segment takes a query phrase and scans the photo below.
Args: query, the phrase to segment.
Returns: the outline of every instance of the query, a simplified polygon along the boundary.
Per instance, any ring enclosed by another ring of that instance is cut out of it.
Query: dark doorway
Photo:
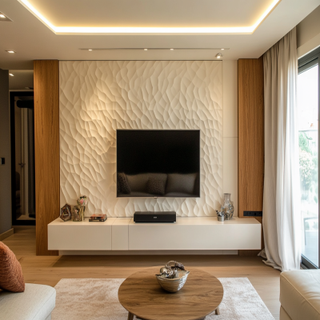
[[[33,92],[29,91],[22,91],[20,92],[10,92],[10,104],[11,126],[11,146],[12,168],[12,225],[35,225],[35,186],[34,153],[34,107]]]

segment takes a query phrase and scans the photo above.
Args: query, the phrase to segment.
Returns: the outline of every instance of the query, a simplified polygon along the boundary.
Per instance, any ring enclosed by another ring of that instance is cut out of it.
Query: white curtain
[[[296,35],[296,29],[295,28],[263,55],[264,75],[265,128],[265,168],[263,206],[263,222],[266,264],[283,271],[300,268],[300,214],[299,205],[300,201],[299,188],[298,136],[296,123],[297,109],[296,101],[297,87],[297,73],[298,69]]]

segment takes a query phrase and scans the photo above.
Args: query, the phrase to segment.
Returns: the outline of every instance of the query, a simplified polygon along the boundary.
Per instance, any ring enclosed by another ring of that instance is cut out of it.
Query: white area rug
[[[121,305],[118,300],[118,288],[125,279],[62,279],[55,287],[57,292],[56,307],[52,314],[52,320],[126,320],[128,313]],[[275,320],[250,282],[247,278],[219,278],[224,288],[224,297],[220,307],[220,315],[212,314],[206,317],[206,320],[230,320],[234,319],[245,320]]]

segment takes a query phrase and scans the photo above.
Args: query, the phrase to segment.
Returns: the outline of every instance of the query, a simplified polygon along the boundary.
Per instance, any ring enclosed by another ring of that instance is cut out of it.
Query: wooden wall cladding
[[[48,251],[48,245],[47,225],[59,216],[60,204],[59,198],[60,196],[60,184],[59,180],[60,172],[59,163],[60,159],[59,154],[59,62],[55,60],[42,60],[38,61],[34,61],[34,113],[35,147],[35,184],[36,206],[36,255],[58,255],[58,251]]]
[[[238,177],[238,199],[239,217],[244,217],[243,211],[262,211],[263,195],[264,167],[264,92],[263,65],[262,57],[258,59],[242,59],[238,60],[238,133],[239,140]],[[261,222],[261,218],[257,219]]]

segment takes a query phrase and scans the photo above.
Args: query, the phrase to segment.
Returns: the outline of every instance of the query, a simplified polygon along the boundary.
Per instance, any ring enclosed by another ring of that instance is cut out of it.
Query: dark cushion
[[[125,194],[129,194],[131,191],[127,178],[126,174],[124,173],[118,173],[117,178],[117,183],[119,183],[120,188],[120,192]]]
[[[147,192],[151,194],[164,195],[165,193],[166,180],[162,179],[153,178],[149,178],[148,182],[147,183]]]
[[[194,190],[195,181],[196,179],[197,173],[185,174],[174,173],[172,174],[168,174],[168,179],[167,184],[166,193],[180,193],[193,194]]]
[[[0,242],[0,289],[13,292],[23,292],[25,289],[25,284],[21,266],[14,253],[2,242]]]

